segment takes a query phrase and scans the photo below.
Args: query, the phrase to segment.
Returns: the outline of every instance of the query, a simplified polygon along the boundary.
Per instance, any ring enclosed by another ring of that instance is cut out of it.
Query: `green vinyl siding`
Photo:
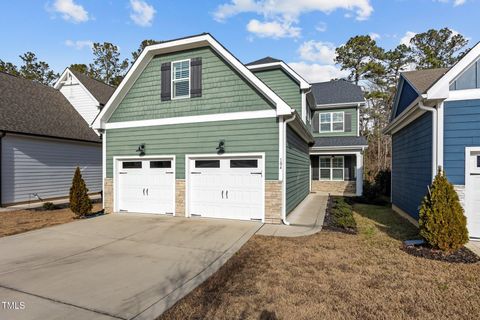
[[[225,154],[232,153],[255,153],[264,152],[266,157],[265,162],[266,180],[278,180],[278,123],[276,118],[258,119],[210,122],[171,125],[107,130],[106,141],[106,174],[110,179],[113,175],[113,156],[138,156],[136,150],[140,144],[145,143],[145,157],[156,155],[176,155],[176,179],[185,179],[185,154],[215,154],[220,139],[225,139]]]
[[[304,141],[288,126],[287,129],[286,164],[286,208],[287,214],[291,212],[309,193],[310,183],[310,160],[308,144]]]
[[[152,119],[200,115],[233,112],[264,110],[273,109],[272,105],[241,76],[235,71],[209,47],[202,48],[162,55],[155,56],[148,64],[107,122],[115,122]],[[166,62],[202,57],[202,97],[165,101],[161,101],[161,64]]]
[[[341,136],[357,136],[358,121],[357,108],[345,108],[343,109],[327,109],[319,111],[315,111],[313,117],[317,117],[316,121],[312,121],[312,127],[313,124],[318,125],[320,121],[318,119],[320,113],[337,112],[343,112],[347,113],[351,115],[351,132],[324,132],[320,133],[318,127],[312,128],[314,137],[318,137]],[[345,123],[344,126],[345,129]]]
[[[255,75],[274,91],[278,95],[291,107],[294,109],[302,116],[301,98],[301,93],[300,89],[299,84],[295,81],[281,69],[271,69],[273,70],[254,71]]]

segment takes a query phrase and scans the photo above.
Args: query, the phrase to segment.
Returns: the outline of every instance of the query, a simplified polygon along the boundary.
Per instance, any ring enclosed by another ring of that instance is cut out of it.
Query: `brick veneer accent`
[[[175,214],[176,216],[185,217],[185,180],[183,179],[178,179],[176,180],[175,193]]]
[[[105,178],[104,183],[103,193],[104,201],[104,209],[105,213],[113,213],[113,179],[111,178]]]
[[[327,193],[334,195],[349,195],[356,194],[356,181],[328,181],[312,180],[312,192]]]
[[[265,183],[265,223],[270,223],[277,224],[281,223],[282,194],[282,182],[274,180],[266,180]]]

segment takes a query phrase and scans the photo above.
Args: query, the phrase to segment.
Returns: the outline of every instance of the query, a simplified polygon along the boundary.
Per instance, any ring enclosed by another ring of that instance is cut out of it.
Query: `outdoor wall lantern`
[[[220,140],[217,148],[215,149],[217,150],[217,154],[223,154],[225,151],[225,140],[221,139],[223,140]]]
[[[139,145],[136,151],[137,152],[138,152],[140,156],[144,156],[145,154],[145,144],[143,143]]]

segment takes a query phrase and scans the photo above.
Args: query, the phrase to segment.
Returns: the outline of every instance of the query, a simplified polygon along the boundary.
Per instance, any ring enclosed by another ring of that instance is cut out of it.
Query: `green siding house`
[[[358,136],[358,108],[364,104],[363,97],[339,108],[335,105],[331,105],[334,132],[326,133],[324,107],[317,104],[314,89],[317,84],[309,84],[281,60],[266,58],[244,65],[208,33],[147,46],[95,121],[93,126],[103,133],[103,155],[104,207],[107,212],[139,212],[165,214],[190,217],[194,216],[262,221],[268,223],[287,223],[288,214],[313,191],[315,177],[320,177],[315,186],[322,193],[321,182],[328,186],[337,183],[342,193],[346,192],[345,184],[350,185],[354,177],[361,188],[361,151],[365,143],[352,146],[329,146],[333,174],[328,179],[324,169],[319,163],[324,164],[323,155],[325,150],[317,147],[317,139],[363,139]],[[341,182],[337,167],[340,156],[344,157]],[[356,188],[353,193],[362,192]]]

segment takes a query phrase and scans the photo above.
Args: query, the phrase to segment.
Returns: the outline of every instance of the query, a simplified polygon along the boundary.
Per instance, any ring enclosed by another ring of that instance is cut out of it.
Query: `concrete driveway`
[[[7,237],[0,238],[0,319],[150,319],[155,318],[211,275],[235,253],[260,227],[261,223],[224,220],[191,219],[139,214],[117,214],[84,220]]]

